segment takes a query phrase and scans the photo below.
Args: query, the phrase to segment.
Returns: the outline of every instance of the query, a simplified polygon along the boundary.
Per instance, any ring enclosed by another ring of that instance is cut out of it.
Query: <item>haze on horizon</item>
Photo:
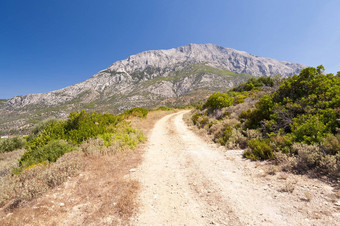
[[[302,1],[284,0],[276,1],[264,0],[254,1],[208,0],[168,1],[147,0],[143,1],[113,1],[105,0],[98,2],[87,0],[61,1],[25,0],[1,0],[0,5],[0,99],[32,93],[42,93],[66,87],[90,78],[94,74],[115,62],[142,51],[174,48],[191,43],[210,43],[247,52],[256,55],[313,66],[323,64],[328,72],[335,73],[340,70],[340,63],[338,55],[340,51],[340,25],[338,17],[340,2],[335,0],[317,1],[300,0]]]

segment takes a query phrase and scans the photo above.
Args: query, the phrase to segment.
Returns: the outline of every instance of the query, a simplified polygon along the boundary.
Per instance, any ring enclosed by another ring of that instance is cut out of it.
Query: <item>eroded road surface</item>
[[[183,111],[166,116],[158,121],[150,135],[143,163],[133,176],[140,180],[142,188],[139,198],[140,212],[132,221],[132,225],[208,225],[212,224],[223,225],[301,225],[338,223],[339,215],[330,214],[323,216],[323,210],[313,210],[308,207],[309,203],[304,203],[295,196],[285,192],[279,191],[279,185],[273,185],[261,175],[261,170],[256,168],[255,163],[242,159],[242,151],[226,151],[213,144],[209,144],[189,129],[183,120],[183,115],[189,111]],[[311,215],[313,211],[320,211],[319,217],[314,219]]]

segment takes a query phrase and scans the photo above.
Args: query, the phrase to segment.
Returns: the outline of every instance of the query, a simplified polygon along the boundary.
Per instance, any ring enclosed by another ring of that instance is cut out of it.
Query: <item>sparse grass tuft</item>
[[[275,175],[279,170],[278,166],[272,165],[270,165],[267,170],[267,173],[270,175]]]
[[[310,192],[306,192],[304,193],[305,197],[305,200],[309,202],[312,200],[313,196]]]
[[[291,182],[287,181],[284,185],[279,191],[284,192],[293,193],[294,189],[295,189],[295,185]]]
[[[278,175],[278,179],[283,180],[287,180],[288,176],[287,174],[283,173],[282,173]]]

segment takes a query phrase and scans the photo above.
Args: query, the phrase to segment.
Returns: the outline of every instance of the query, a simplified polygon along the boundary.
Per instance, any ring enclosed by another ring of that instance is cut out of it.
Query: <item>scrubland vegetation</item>
[[[253,78],[226,93],[215,93],[209,97],[205,103],[197,108],[191,118],[194,125],[206,129],[216,142],[230,149],[245,148],[244,157],[254,160],[272,160],[284,170],[300,173],[308,173],[319,176],[325,175],[331,179],[340,179],[340,75],[323,74],[324,69],[322,65],[316,68],[311,67],[303,69],[300,74],[288,78],[272,77]]]
[[[0,139],[0,153],[10,152],[24,147],[26,142],[23,138],[19,137],[14,137],[12,138]]]
[[[84,166],[84,158],[89,155],[101,155],[114,154],[120,151],[134,148],[141,142],[145,140],[144,134],[137,129],[132,127],[130,121],[125,120],[126,117],[146,117],[148,110],[141,108],[136,108],[117,116],[110,114],[89,113],[85,111],[74,112],[69,115],[67,120],[48,119],[37,124],[31,131],[30,135],[26,138],[27,142],[23,139],[18,137],[1,140],[0,145],[1,152],[10,152],[17,149],[25,147],[25,151],[21,150],[18,155],[13,155],[11,159],[7,159],[5,155],[0,157],[6,161],[0,170],[0,208],[7,204],[8,209],[15,208],[22,201],[31,199],[39,196],[48,190],[66,181],[69,177],[77,174]]]

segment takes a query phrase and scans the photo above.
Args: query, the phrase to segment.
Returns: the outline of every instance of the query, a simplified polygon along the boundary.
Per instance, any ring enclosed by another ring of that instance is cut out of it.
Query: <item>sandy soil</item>
[[[268,166],[265,162],[258,163],[243,159],[241,150],[225,150],[207,142],[190,130],[183,120],[183,115],[189,111],[182,111],[164,117],[158,121],[149,136],[149,140],[142,165],[135,171],[130,173],[132,177],[140,181],[141,189],[138,199],[140,207],[139,213],[130,221],[134,225],[206,225],[210,224],[229,225],[340,225],[340,209],[335,203],[339,201],[335,195],[335,189],[329,185],[318,180],[297,175],[278,173],[270,175],[267,170]]]

